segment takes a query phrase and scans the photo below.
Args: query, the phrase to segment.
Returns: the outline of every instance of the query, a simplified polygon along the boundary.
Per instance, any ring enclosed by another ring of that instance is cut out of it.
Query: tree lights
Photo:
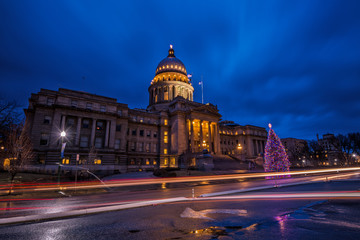
[[[281,142],[279,138],[275,133],[273,129],[271,124],[269,124],[269,130],[267,142],[265,148],[264,164],[264,168],[265,172],[285,172],[289,171],[290,163],[284,147]]]

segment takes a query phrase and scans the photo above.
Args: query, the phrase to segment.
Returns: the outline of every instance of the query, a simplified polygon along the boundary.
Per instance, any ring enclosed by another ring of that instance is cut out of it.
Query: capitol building
[[[242,126],[231,121],[222,121],[217,106],[209,103],[204,104],[193,101],[194,89],[188,76],[185,65],[175,56],[174,49],[170,47],[167,57],[162,60],[155,69],[155,74],[148,89],[149,103],[147,109],[130,109],[127,104],[119,103],[117,99],[85,92],[59,88],[58,91],[42,89],[37,93],[31,94],[29,101],[29,106],[25,111],[27,124],[33,144],[35,155],[35,164],[47,171],[54,171],[60,161],[63,166],[87,165],[94,169],[118,172],[123,172],[145,170],[152,170],[158,168],[185,168],[191,166],[201,169],[204,157],[214,159],[221,164],[221,159],[231,159],[235,161],[252,161],[263,155],[267,134],[265,128],[249,125]],[[66,143],[63,159],[60,156],[62,143]],[[65,136],[61,137],[60,132],[66,132]]]

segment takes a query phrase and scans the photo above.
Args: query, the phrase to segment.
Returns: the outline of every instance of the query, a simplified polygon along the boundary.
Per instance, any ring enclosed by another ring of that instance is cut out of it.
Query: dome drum
[[[160,103],[169,102],[176,98],[176,97],[180,96],[190,101],[193,101],[193,93],[194,89],[191,85],[177,81],[166,81],[164,82],[160,82],[156,84],[149,87],[149,98],[150,105]]]

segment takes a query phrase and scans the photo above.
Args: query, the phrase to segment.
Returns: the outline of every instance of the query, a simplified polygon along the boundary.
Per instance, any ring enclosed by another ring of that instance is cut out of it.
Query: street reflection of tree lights
[[[166,189],[167,187],[166,188],[166,183],[162,183],[161,187],[162,189]]]
[[[282,234],[285,229],[284,222],[286,221],[289,216],[289,214],[281,216],[276,216],[275,219],[279,222],[281,233],[282,231]]]

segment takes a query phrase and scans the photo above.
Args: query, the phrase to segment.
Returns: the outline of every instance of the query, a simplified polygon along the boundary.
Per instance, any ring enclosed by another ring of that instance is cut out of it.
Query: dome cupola
[[[184,64],[179,59],[175,57],[174,50],[172,45],[170,45],[170,49],[168,51],[168,56],[161,61],[158,65],[155,72],[155,76],[151,82],[151,86],[149,87],[150,99],[150,105],[157,103],[169,102],[179,95],[189,100],[193,101],[193,88],[191,84],[187,75],[187,71]]]

